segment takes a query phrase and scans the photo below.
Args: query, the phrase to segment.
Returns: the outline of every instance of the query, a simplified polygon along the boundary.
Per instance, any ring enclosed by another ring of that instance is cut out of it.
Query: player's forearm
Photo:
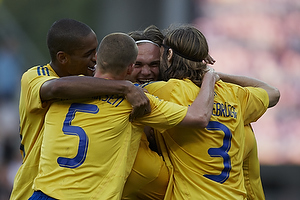
[[[205,75],[202,82],[201,89],[197,97],[192,104],[188,109],[187,115],[186,117],[189,121],[188,125],[197,128],[205,128],[209,122],[210,119],[212,114],[213,107],[214,91],[215,83],[217,79],[213,71],[208,71]]]
[[[257,79],[244,76],[232,75],[221,73],[218,72],[219,77],[225,82],[231,83],[239,85],[243,87],[258,87],[264,89],[268,93],[269,99],[269,107],[271,107],[275,106],[278,102],[280,97],[280,93],[278,89],[262,81]]]
[[[234,75],[222,73],[218,72],[218,74],[221,80],[223,80],[225,82],[231,83],[239,85],[243,87],[261,87],[266,84],[265,83],[257,79],[252,78],[244,76]]]
[[[97,96],[102,95],[107,95],[118,94],[125,95],[128,93],[129,89],[133,84],[128,81],[124,81],[108,80],[99,78],[84,76],[71,76],[69,77],[64,77],[57,79],[53,79],[46,82],[42,85],[40,93],[42,101],[52,100],[57,99],[76,99],[80,98]]]
[[[95,96],[106,95],[111,95],[115,94],[124,95],[129,103],[132,105],[133,109],[130,115],[130,120],[140,117],[152,111],[151,109],[149,101],[142,88],[137,87],[133,85],[130,81],[120,80],[108,80],[94,77],[82,76],[71,76],[69,77],[64,77],[57,79],[53,79],[46,82],[42,85],[40,93],[42,101],[54,100],[59,99],[71,99],[86,98]]]

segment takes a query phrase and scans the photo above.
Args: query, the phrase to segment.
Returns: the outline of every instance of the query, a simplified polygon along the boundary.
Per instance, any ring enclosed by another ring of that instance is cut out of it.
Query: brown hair
[[[164,36],[160,30],[159,29],[159,28],[154,25],[150,25],[142,31],[133,31],[129,33],[128,33],[135,41],[142,40],[149,40],[161,46],[162,42],[164,38]]]
[[[207,66],[203,61],[208,55],[208,45],[205,37],[199,30],[194,27],[190,25],[185,25],[175,28],[170,28],[166,31],[165,38],[163,42],[163,45],[165,49],[162,56],[161,68],[160,72],[163,80],[169,80],[170,78],[183,79],[187,78],[194,82],[196,85],[201,86],[203,76],[207,70]],[[168,68],[167,61],[167,57],[169,52],[169,48],[173,50],[173,55],[171,60],[171,64]]]

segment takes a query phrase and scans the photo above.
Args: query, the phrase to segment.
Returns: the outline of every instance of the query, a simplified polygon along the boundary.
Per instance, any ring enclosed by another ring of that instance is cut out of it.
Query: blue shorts
[[[28,200],[57,200],[53,198],[52,198],[40,191],[35,191],[33,194]]]

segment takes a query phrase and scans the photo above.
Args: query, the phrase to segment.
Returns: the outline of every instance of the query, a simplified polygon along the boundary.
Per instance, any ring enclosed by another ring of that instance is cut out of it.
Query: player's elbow
[[[278,102],[280,98],[280,91],[276,88],[272,89],[274,90],[268,92],[269,98],[269,108],[275,106]]]
[[[211,115],[212,114],[203,114],[199,115],[199,113],[195,115],[191,114],[186,116],[186,120],[184,124],[182,125],[185,125],[191,128],[204,128],[208,125]]]
[[[208,124],[210,120],[211,115],[207,114],[204,114],[204,115],[199,116],[197,120],[197,123],[195,124],[197,128],[205,128]]]

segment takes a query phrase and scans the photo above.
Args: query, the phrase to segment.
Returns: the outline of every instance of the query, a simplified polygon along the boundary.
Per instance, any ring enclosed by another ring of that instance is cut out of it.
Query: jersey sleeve
[[[186,115],[188,108],[189,107],[178,105],[178,104],[162,100],[157,97],[150,94],[146,94],[150,101],[151,107],[151,113],[137,120],[144,125],[153,127],[154,128],[161,132],[163,132],[167,129],[168,129],[172,128],[178,124],[183,120]]]
[[[21,86],[23,91],[26,91],[25,98],[24,100],[28,103],[26,108],[30,111],[34,111],[32,110],[37,109],[43,108],[42,102],[40,98],[40,89],[42,85],[43,84],[47,81],[53,79],[59,78],[54,72],[43,66],[33,68],[24,73],[21,80]]]
[[[169,95],[170,90],[172,90],[173,89],[169,86],[168,82],[162,81],[152,81],[154,82],[149,82],[141,85],[139,86],[145,89],[151,94],[156,95],[154,96],[158,96],[162,99],[166,99],[160,96],[160,95],[165,94]],[[163,92],[160,91],[165,91]],[[158,93],[159,95],[157,95]]]
[[[243,99],[245,99],[242,103],[242,108],[244,108],[244,120],[245,124],[249,124],[249,123],[257,121],[266,111],[268,107],[269,103],[269,98],[267,93],[264,89],[260,88],[252,87],[246,87],[242,89],[247,92],[246,93],[246,98]]]

